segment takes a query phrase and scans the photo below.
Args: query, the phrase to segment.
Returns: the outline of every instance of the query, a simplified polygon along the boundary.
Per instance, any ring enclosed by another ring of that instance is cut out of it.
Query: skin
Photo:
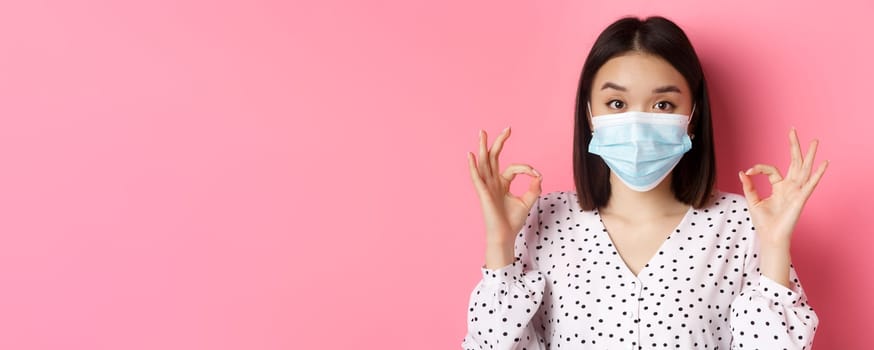
[[[738,173],[760,243],[760,269],[762,274],[791,289],[789,274],[791,236],[804,205],[826,170],[829,161],[822,162],[814,171],[813,166],[818,140],[811,141],[806,156],[802,154],[797,134],[794,128],[789,131],[790,156],[791,162],[785,179],[777,167],[761,163]],[[540,194],[543,177],[530,164],[513,163],[500,172],[499,155],[511,132],[509,126],[499,134],[490,148],[487,143],[488,137],[484,130],[480,130],[478,157],[471,152],[467,154],[470,175],[481,205],[486,231],[485,268],[496,269],[508,265],[515,260],[514,244],[515,236],[522,228],[528,213]],[[690,90],[683,76],[666,61],[654,55],[633,52],[610,59],[600,68],[593,82],[591,98],[591,115],[596,118],[602,115],[634,110],[688,115],[692,110]],[[611,197],[606,206],[598,210],[618,252],[633,273],[637,274],[655,253],[673,228],[681,221],[689,206],[676,200],[670,190],[670,174],[655,188],[646,192],[638,192],[630,189],[611,173]],[[532,177],[528,190],[519,197],[509,192],[510,184],[519,173]],[[771,195],[765,199],[759,196],[751,178],[756,175],[767,176],[772,187]]]

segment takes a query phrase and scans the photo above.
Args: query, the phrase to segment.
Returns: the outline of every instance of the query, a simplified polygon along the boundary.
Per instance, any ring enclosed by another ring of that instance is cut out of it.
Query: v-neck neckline
[[[597,217],[599,226],[602,231],[598,234],[605,236],[609,247],[612,251],[610,255],[614,256],[618,260],[617,263],[623,267],[624,272],[636,280],[640,280],[661,255],[664,255],[668,244],[677,239],[672,239],[679,233],[683,233],[680,229],[689,221],[691,216],[695,210],[693,206],[689,206],[680,221],[670,232],[661,243],[658,248],[639,271],[636,275],[628,265],[625,260],[618,251],[612,238],[606,228],[601,216],[600,210],[596,209],[593,213]]]

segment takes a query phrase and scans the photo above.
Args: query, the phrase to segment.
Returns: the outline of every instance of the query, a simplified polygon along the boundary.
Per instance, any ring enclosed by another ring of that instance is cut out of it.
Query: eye
[[[624,102],[617,100],[613,99],[615,100],[612,100],[607,103],[608,107],[615,109],[622,109],[624,106]]]
[[[655,104],[654,108],[657,110],[665,111],[672,110],[675,108],[674,104],[670,102],[666,101],[660,101]]]

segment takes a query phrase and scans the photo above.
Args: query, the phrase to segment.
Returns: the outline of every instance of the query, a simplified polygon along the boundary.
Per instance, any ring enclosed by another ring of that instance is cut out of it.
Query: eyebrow
[[[611,82],[605,82],[601,89],[602,90],[609,88],[610,88],[621,91],[626,91],[628,90],[624,87],[623,87]]]
[[[663,93],[672,92],[681,93],[681,90],[677,87],[673,85],[668,85],[657,88],[652,91],[654,93]],[[602,90],[609,88],[625,92],[628,89],[624,87],[611,82],[606,82],[601,89]]]
[[[653,90],[653,93],[663,93],[672,92],[681,93],[681,90],[677,87],[673,85],[667,85],[669,86],[665,86],[657,88]]]

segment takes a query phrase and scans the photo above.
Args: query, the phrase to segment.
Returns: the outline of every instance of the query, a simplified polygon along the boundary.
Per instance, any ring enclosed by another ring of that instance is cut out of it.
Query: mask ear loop
[[[692,111],[689,116],[690,121],[690,123],[692,118],[693,118],[696,106],[697,105],[693,103],[693,106]],[[695,135],[693,132],[691,135],[690,133],[690,139],[694,139]]]
[[[590,119],[586,121],[588,122],[593,118],[591,112],[590,101],[587,101],[587,113],[589,118]],[[592,131],[591,134],[594,135],[594,127],[592,127]]]

